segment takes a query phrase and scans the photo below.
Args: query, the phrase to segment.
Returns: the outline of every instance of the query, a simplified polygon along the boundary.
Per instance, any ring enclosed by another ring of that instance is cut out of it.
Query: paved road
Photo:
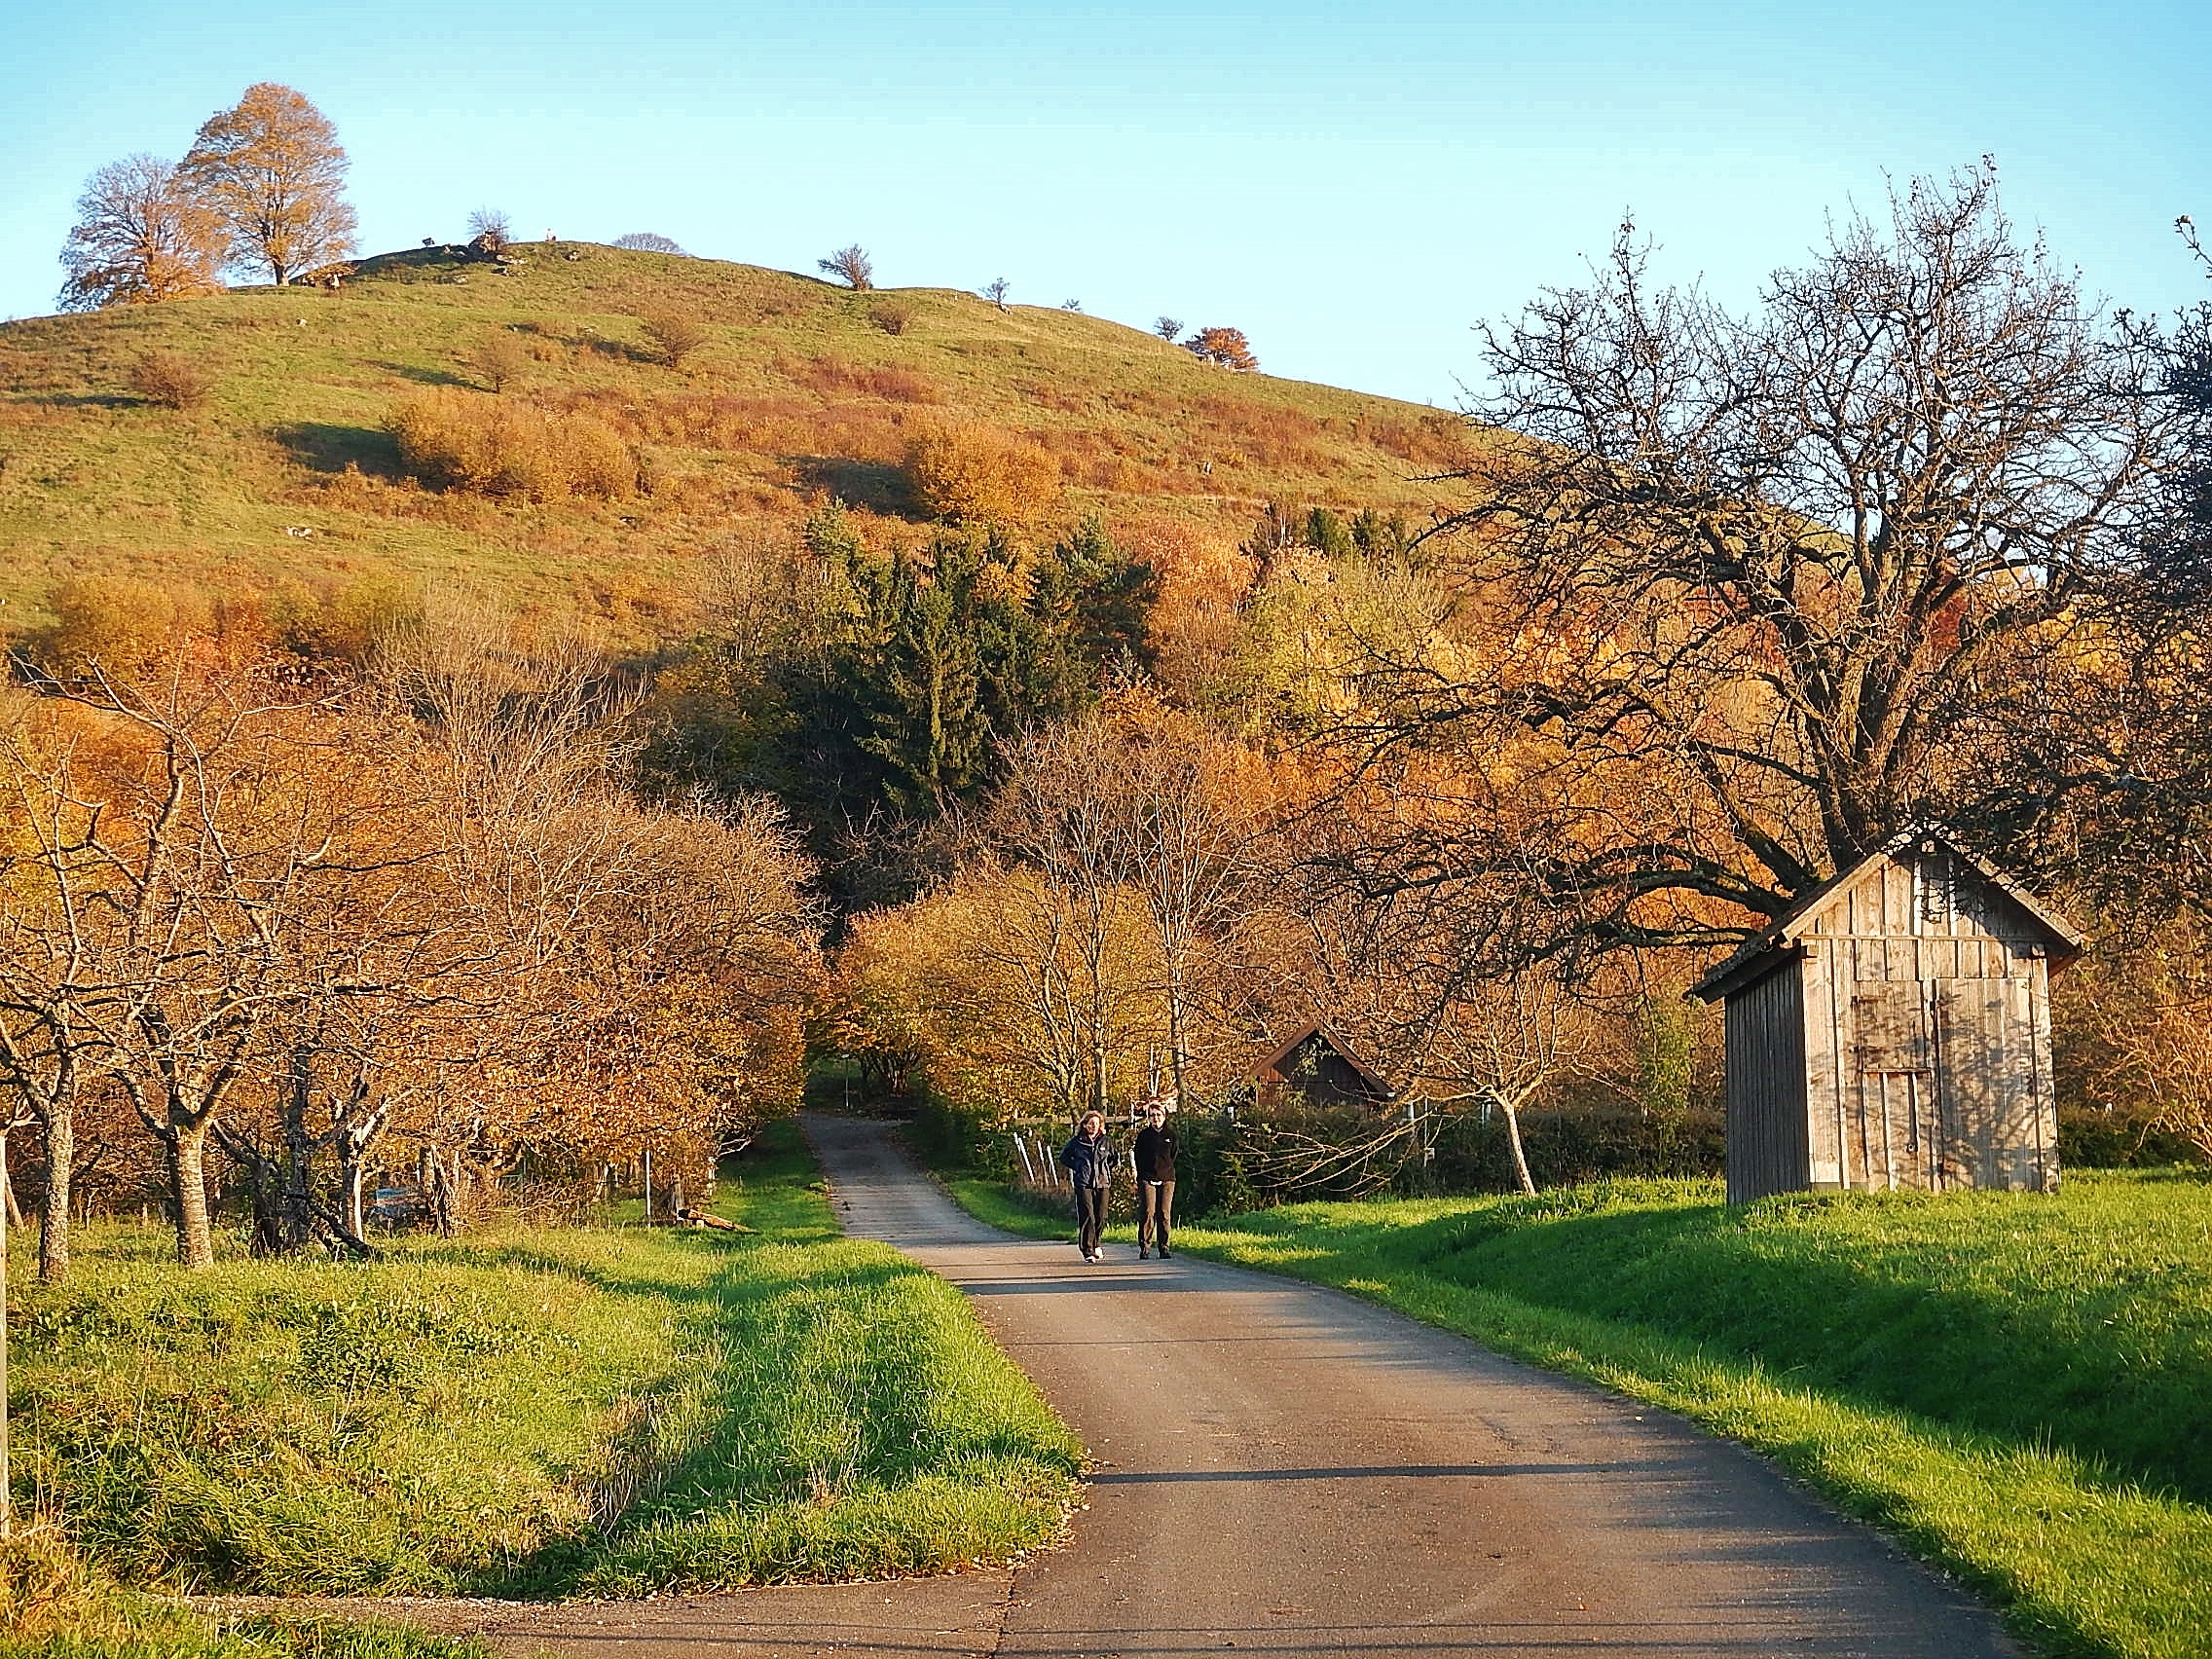
[[[1967,1659],[2016,1652],[1988,1613],[1868,1531],[1837,1518],[1754,1457],[1663,1415],[1525,1367],[1346,1295],[1185,1258],[1140,1263],[1125,1245],[1088,1267],[1069,1245],[1015,1240],[972,1221],[909,1164],[879,1124],[812,1115],[804,1120],[848,1232],[891,1242],[966,1290],[993,1333],[1082,1436],[1098,1464],[1088,1509],[1077,1517],[1071,1545],[1015,1569],[997,1655],[1365,1654],[1416,1659],[1446,1655],[1863,1656],[1876,1659]]]

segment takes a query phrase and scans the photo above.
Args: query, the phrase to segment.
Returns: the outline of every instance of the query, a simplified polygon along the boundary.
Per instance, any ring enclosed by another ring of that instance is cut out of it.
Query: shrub
[[[664,362],[672,368],[680,367],[684,358],[709,343],[711,336],[706,327],[694,318],[678,312],[652,313],[641,319],[644,333],[659,351]]]
[[[84,674],[95,665],[112,674],[128,677],[147,672],[178,648],[184,639],[212,629],[213,615],[203,595],[120,575],[81,574],[63,578],[51,592],[48,603],[56,620],[27,642],[32,657],[52,673],[70,679]]]
[[[886,298],[877,302],[870,311],[871,319],[880,330],[892,336],[903,336],[917,315],[917,308],[909,301]]]
[[[949,423],[925,429],[911,444],[906,464],[907,483],[917,504],[933,516],[959,523],[1022,527],[1034,522],[1054,504],[1060,493],[1061,471],[1053,457],[1036,443],[978,424]]]
[[[130,387],[148,401],[179,411],[194,410],[205,402],[216,385],[216,376],[203,364],[177,350],[156,349],[143,353],[132,366],[129,376]]]
[[[617,498],[633,493],[638,467],[630,449],[614,431],[590,416],[553,414],[529,406],[442,391],[414,398],[396,409],[387,424],[407,473],[434,488],[462,490],[494,497],[553,501],[572,495]]]
[[[525,345],[511,333],[501,330],[491,334],[473,352],[470,361],[478,376],[494,393],[502,392],[508,385],[521,378],[530,364],[531,356]]]

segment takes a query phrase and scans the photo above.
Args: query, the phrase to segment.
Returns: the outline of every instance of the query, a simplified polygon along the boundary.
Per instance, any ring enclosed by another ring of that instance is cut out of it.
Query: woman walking
[[[1080,1249],[1086,1262],[1095,1263],[1101,1260],[1099,1249],[1113,1169],[1113,1151],[1105,1131],[1104,1115],[1092,1110],[1083,1116],[1076,1134],[1059,1153],[1058,1162],[1069,1170],[1076,1203]]]

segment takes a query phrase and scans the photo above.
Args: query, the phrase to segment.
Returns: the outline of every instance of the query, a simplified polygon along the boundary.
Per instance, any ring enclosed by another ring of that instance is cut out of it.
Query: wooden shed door
[[[2037,1145],[2032,1053],[2025,1027],[2026,984],[2014,979],[1963,979],[1938,982],[1936,1005],[1939,1084],[1943,1128],[1942,1185],[2002,1188],[2033,1186]]]
[[[1850,1158],[1860,1173],[1859,1181],[1870,1190],[1932,1189],[1941,1186],[1941,1148],[1925,986],[1919,980],[1864,981],[1854,990],[1851,1010],[1856,1039],[1858,1093]]]

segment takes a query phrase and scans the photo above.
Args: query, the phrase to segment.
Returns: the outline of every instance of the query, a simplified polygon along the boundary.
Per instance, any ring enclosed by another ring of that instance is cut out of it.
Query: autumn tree
[[[226,244],[223,220],[173,164],[142,153],[104,166],[92,175],[78,203],[78,219],[64,244],[60,259],[68,276],[56,303],[63,311],[83,311],[126,304],[156,303],[217,291]]]
[[[1988,167],[1896,195],[1885,226],[1853,217],[1812,265],[1771,276],[1758,313],[1734,317],[1698,293],[1656,288],[1629,229],[1590,287],[1548,294],[1489,342],[1496,392],[1480,413],[1495,428],[1464,474],[1472,500],[1449,526],[1460,589],[1493,595],[1505,651],[1352,645],[1360,691],[1338,727],[1368,777],[1418,753],[1456,756],[1472,776],[1498,771],[1491,756],[1520,747],[1509,798],[1547,803],[1553,856],[1534,873],[1549,892],[1604,900],[1592,925],[1620,943],[1734,939],[1920,817],[1981,828],[2046,807],[2068,784],[2069,768],[2000,778],[1987,764],[2019,739],[2020,697],[2065,686],[2064,654],[2101,626],[2115,589],[2139,563],[2134,531],[2171,435],[2143,341],[2104,321],[2040,249],[2021,246],[2001,213]],[[1406,865],[1478,875],[1500,859],[1480,812],[1456,813]]]
[[[1201,360],[1235,371],[1250,372],[1259,370],[1259,361],[1243,332],[1235,327],[1208,326],[1199,329],[1189,339],[1183,342],[1184,347]]]
[[[202,199],[220,216],[228,235],[230,263],[242,270],[266,270],[272,281],[281,286],[302,274],[346,258],[353,250],[357,217],[343,194],[349,160],[337,141],[336,129],[305,96],[289,87],[266,82],[250,86],[237,105],[212,115],[201,128],[179,170]]]
[[[871,259],[863,247],[856,243],[837,250],[830,255],[818,261],[818,269],[845,282],[848,287],[856,291],[865,291],[873,288],[873,271]]]

